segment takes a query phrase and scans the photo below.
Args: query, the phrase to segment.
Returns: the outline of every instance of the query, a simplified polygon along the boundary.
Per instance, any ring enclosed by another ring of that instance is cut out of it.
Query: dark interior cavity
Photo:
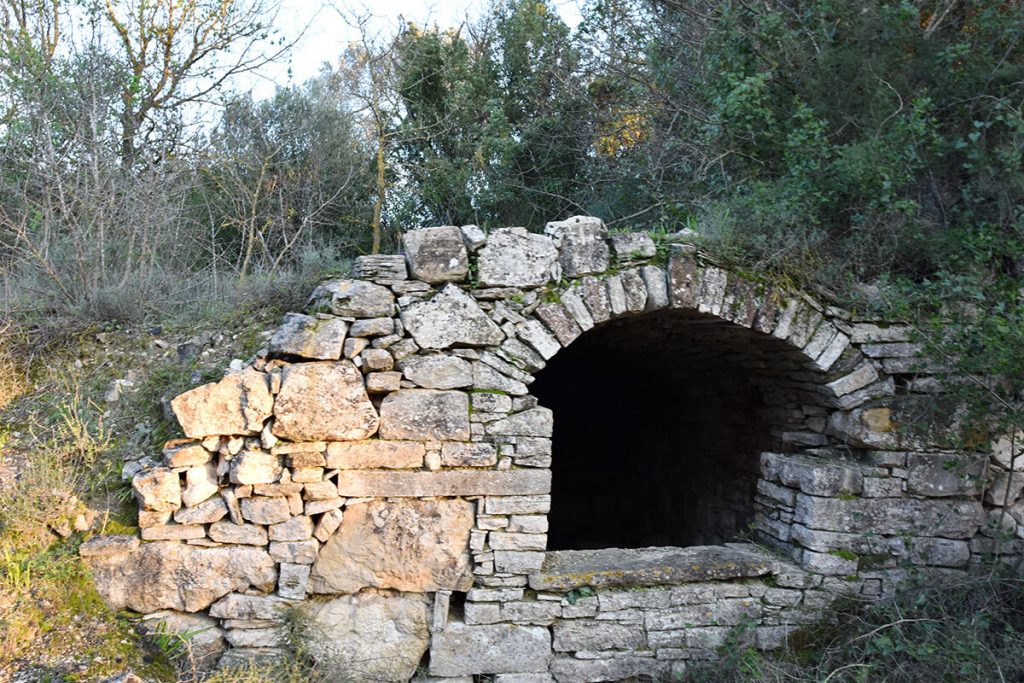
[[[780,435],[805,419],[796,397],[801,388],[801,362],[790,347],[776,339],[711,317],[676,310],[608,322],[590,331],[549,361],[532,386],[532,393],[554,412],[552,508],[549,517],[548,550],[717,544],[736,539],[746,531],[752,519],[761,451],[781,448]]]

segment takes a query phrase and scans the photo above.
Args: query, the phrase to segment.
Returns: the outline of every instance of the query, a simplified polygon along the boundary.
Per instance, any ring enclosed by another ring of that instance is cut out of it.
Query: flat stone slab
[[[638,549],[618,549],[553,551],[547,553],[541,571],[529,577],[529,585],[536,590],[568,591],[585,586],[594,587],[656,585],[756,577],[769,574],[775,559],[756,551],[724,546],[694,546],[685,548],[671,547],[657,547]]]

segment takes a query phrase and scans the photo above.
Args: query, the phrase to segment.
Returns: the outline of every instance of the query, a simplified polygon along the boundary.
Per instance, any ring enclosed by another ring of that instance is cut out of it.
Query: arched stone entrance
[[[731,628],[743,622],[759,647],[773,647],[839,594],[878,595],[904,563],[962,570],[986,552],[982,498],[988,459],[952,450],[939,433],[896,429],[939,386],[901,326],[862,321],[803,295],[714,265],[685,243],[657,245],[648,234],[609,235],[598,219],[579,217],[549,225],[544,236],[513,227],[484,234],[473,226],[428,228],[407,233],[404,256],[361,256],[355,278],[325,282],[313,294],[307,314],[290,314],[264,350],[238,371],[177,397],[172,404],[187,438],[166,444],[159,463],[127,462],[139,504],[140,537],[100,538],[83,546],[100,590],[112,604],[143,612],[180,611],[232,645],[225,660],[281,655],[278,617],[283,609],[300,609],[311,626],[309,653],[326,661],[387,662],[363,677],[397,681],[412,674],[426,655],[433,677],[531,673],[536,681],[616,680],[639,674],[671,676],[715,646]],[[781,552],[786,559],[749,543],[729,543],[742,535]]]

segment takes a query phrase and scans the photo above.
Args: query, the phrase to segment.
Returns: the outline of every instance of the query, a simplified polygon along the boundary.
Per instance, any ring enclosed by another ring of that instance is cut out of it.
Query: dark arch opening
[[[799,352],[778,339],[693,311],[668,310],[609,322],[592,329],[550,360],[530,389],[541,404],[554,410],[552,507],[549,516],[548,550],[717,544],[733,540],[746,532],[753,518],[760,451],[784,449],[784,434],[823,424],[824,410],[810,406],[815,388]]]

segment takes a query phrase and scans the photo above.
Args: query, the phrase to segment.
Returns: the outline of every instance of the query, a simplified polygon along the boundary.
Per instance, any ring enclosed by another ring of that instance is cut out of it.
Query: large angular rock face
[[[519,287],[542,286],[556,276],[556,265],[558,257],[558,251],[550,238],[529,233],[523,228],[507,228],[493,231],[490,235],[486,246],[479,252],[479,275],[480,283],[485,286],[502,286]]]
[[[318,670],[329,680],[372,681],[408,681],[413,677],[427,647],[429,637],[428,624],[429,599],[422,595],[384,595],[362,593],[355,596],[347,596],[320,603],[311,603],[303,608],[309,652],[316,662]]]
[[[156,542],[140,545],[137,549],[95,556],[84,556],[99,593],[111,607],[118,609],[126,607],[143,614],[163,609],[192,612],[204,609],[224,595],[252,587],[265,591],[273,590],[277,577],[275,563],[264,549],[247,546],[207,548],[185,545],[175,542]]]
[[[256,434],[262,430],[264,422],[271,416],[273,401],[267,375],[252,369],[248,369],[241,372],[228,375],[218,382],[203,385],[182,394],[172,400],[171,407],[185,434],[191,438],[202,438],[215,435]]]
[[[411,592],[430,592],[438,590],[466,590],[471,582],[468,548],[469,533],[474,521],[473,503],[456,499],[431,501],[418,500],[366,503],[347,506],[341,527],[321,550],[310,577],[310,591],[316,593],[354,593],[364,588],[386,588]]]
[[[285,369],[280,392],[277,398],[273,431],[275,436],[293,441],[342,441],[368,438],[376,432],[379,420],[365,390],[361,373],[350,361],[295,364]]]
[[[505,336],[495,323],[487,316],[474,299],[454,285],[449,285],[430,300],[412,306],[402,312],[401,320],[419,346],[426,349],[444,349],[455,345],[468,346],[483,346],[501,343]]]

